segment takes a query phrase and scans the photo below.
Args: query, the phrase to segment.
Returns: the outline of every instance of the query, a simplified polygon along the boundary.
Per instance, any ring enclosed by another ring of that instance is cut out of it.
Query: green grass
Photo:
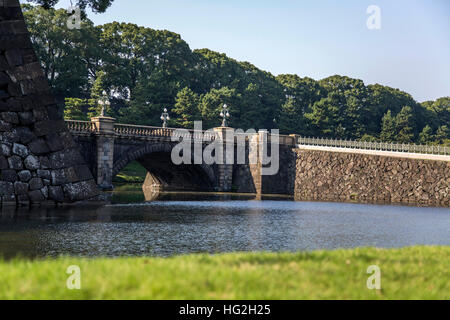
[[[135,161],[133,162],[132,162],[126,167],[116,176],[115,176],[113,180],[114,182],[123,183],[143,183],[145,180],[147,172],[148,171],[137,162]]]
[[[289,253],[242,253],[218,255],[193,255],[168,258],[125,258],[109,259],[105,258],[91,259],[65,258],[32,261],[20,259],[0,263],[0,299],[450,299],[449,283],[450,247],[410,247],[401,249],[383,249],[367,248],[348,250]],[[81,269],[82,290],[66,290],[66,268],[71,265],[78,265]],[[365,284],[369,276],[366,272],[369,265],[378,265],[381,269],[381,290],[368,290]]]

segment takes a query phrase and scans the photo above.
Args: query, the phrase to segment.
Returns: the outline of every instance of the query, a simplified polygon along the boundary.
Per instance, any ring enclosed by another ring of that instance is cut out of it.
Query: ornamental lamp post
[[[103,90],[102,95],[98,101],[98,103],[101,107],[100,117],[105,117],[105,107],[109,107],[110,106],[110,102],[107,95],[106,91],[104,91]]]
[[[161,120],[163,121],[163,128],[167,128],[167,121],[170,120],[170,116],[169,116],[167,108],[164,108],[163,112],[161,116]]]
[[[230,118],[230,114],[228,110],[228,107],[225,103],[223,106],[223,110],[221,111],[220,116],[221,117],[223,118],[222,125],[222,127],[227,127],[227,118]]]

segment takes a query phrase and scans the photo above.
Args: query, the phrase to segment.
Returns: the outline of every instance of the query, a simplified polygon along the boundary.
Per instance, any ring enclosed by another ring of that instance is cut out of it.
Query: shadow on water
[[[160,201],[216,201],[255,200],[257,201],[262,200],[280,200],[293,201],[293,197],[285,195],[262,195],[238,193],[223,193],[201,192],[161,192],[147,189],[143,191],[141,186],[137,184],[133,185],[124,185],[118,188],[112,193],[111,202],[115,204],[122,203],[136,203]]]
[[[396,247],[423,244],[450,245],[450,210],[445,208],[425,208],[400,206],[315,202],[295,202],[291,198],[282,196],[266,196],[259,198],[254,195],[241,194],[181,193],[143,193],[138,186],[123,186],[114,192],[108,205],[95,205],[91,204],[65,207],[2,208],[0,216],[0,255],[9,258],[19,255],[32,258],[36,257],[66,255],[83,256],[160,256],[205,252],[214,253],[240,251],[291,251],[358,247],[363,246]]]

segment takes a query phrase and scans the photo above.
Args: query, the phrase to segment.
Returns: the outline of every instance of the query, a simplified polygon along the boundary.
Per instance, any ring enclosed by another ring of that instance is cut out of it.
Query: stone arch
[[[130,162],[137,161],[146,168],[155,180],[163,184],[167,187],[169,183],[167,175],[179,175],[179,181],[183,180],[183,176],[186,176],[186,181],[191,181],[193,186],[185,188],[178,186],[173,186],[173,190],[182,190],[186,189],[205,190],[211,191],[217,188],[217,181],[215,171],[213,166],[204,164],[198,165],[191,164],[175,166],[170,159],[171,152],[176,143],[151,143],[151,142],[130,149],[122,155],[114,162],[113,169],[113,177],[122,171]]]

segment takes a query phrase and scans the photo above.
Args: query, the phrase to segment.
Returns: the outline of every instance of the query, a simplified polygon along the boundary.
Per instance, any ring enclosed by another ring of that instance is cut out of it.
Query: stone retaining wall
[[[26,204],[33,203],[40,203],[50,200],[57,202],[71,202],[92,198],[98,194],[97,188],[90,171],[66,127],[62,116],[58,113],[58,109],[40,65],[34,52],[18,1],[14,0],[0,0],[0,203]]]
[[[405,202],[449,206],[450,202],[450,161],[427,160],[392,157],[373,155],[296,149],[297,159],[295,189],[295,200],[355,201],[370,202],[391,202],[396,203]]]

